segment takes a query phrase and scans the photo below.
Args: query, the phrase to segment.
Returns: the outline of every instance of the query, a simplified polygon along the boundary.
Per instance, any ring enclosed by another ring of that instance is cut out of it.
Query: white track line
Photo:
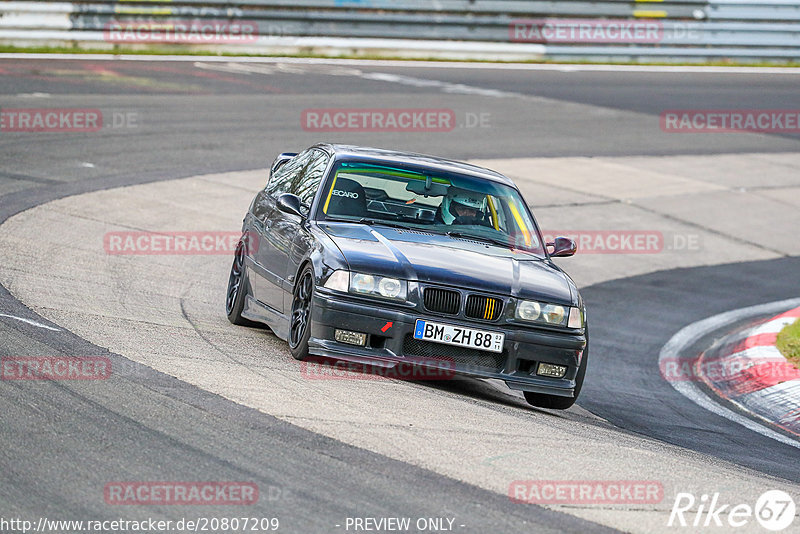
[[[52,53],[35,54],[19,53],[0,53],[0,59],[93,60],[135,61],[214,62],[258,63],[285,63],[360,66],[453,69],[583,72],[609,72],[715,74],[781,74],[800,75],[800,68],[782,67],[741,67],[670,65],[638,65],[549,63],[545,64],[531,63],[501,63],[395,60],[368,60],[325,58],[269,57],[235,56],[220,56],[120,54],[74,54]]]
[[[796,298],[744,308],[723,313],[688,325],[675,334],[662,348],[659,354],[659,363],[660,369],[668,361],[673,359],[680,354],[689,346],[710,332],[730,323],[743,319],[749,316],[783,311],[800,305],[800,298]],[[694,384],[689,381],[670,381],[671,386],[677,391],[705,409],[730,420],[764,436],[796,448],[800,449],[800,442],[762,425],[715,402]]]
[[[0,317],[4,317],[9,318],[29,324],[33,326],[53,331],[59,331],[61,329],[53,327],[34,321],[20,317],[6,314],[0,314]]]

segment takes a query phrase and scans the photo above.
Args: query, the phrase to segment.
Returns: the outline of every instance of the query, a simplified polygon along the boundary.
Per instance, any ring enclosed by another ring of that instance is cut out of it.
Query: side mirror
[[[270,170],[270,177],[281,167],[295,156],[298,154],[285,152],[278,155],[271,165]]]
[[[281,212],[288,213],[304,218],[304,216],[301,212],[301,201],[299,197],[290,193],[283,193],[278,197],[276,202],[278,208]]]
[[[568,257],[574,255],[577,250],[577,245],[572,239],[565,237],[556,237],[553,242],[547,244],[548,247],[553,247],[553,251],[549,256],[556,257]]]

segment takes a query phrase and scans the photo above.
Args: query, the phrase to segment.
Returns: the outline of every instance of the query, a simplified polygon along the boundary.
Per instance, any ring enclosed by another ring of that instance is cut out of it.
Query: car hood
[[[319,226],[336,244],[344,256],[351,270],[421,282],[441,284],[568,305],[574,304],[577,297],[573,293],[571,280],[551,262],[527,253],[516,252],[505,248],[443,235],[411,230],[402,230],[385,227],[345,223],[324,223]]]

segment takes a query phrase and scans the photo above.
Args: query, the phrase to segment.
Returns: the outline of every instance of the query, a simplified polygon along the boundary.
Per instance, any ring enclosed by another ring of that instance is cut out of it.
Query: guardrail
[[[377,55],[404,55],[409,50],[447,57],[456,54],[537,59],[675,59],[800,60],[800,4],[787,0],[671,0],[664,2],[613,0],[591,2],[507,0],[260,0],[189,0],[56,2],[43,0],[0,3],[0,43],[41,43],[103,48],[162,45],[285,53],[287,48],[320,53],[319,48]]]

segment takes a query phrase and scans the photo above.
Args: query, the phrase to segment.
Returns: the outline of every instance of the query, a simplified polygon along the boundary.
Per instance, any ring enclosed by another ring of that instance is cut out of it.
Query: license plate
[[[415,325],[414,338],[423,340],[499,353],[503,351],[504,333],[494,332],[438,323],[417,319]]]

